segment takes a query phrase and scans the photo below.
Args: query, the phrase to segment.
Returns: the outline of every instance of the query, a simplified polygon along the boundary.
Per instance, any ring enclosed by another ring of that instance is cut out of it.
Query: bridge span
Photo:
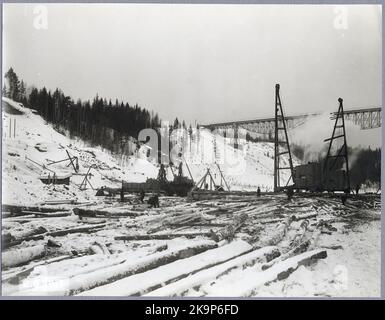
[[[232,129],[238,131],[238,129],[244,129],[255,133],[267,135],[274,134],[275,122],[275,118],[264,118],[260,119],[245,120],[216,123],[201,125],[199,126],[205,128],[212,130],[223,130]],[[369,108],[353,109],[344,111],[344,118],[360,126],[362,130],[371,129],[381,127],[381,107],[371,107]],[[285,116],[286,124],[288,130],[295,128],[305,123],[309,118],[321,115],[321,113],[310,113],[308,114],[304,114],[292,116]],[[333,112],[329,114],[331,119],[335,118],[337,112]]]

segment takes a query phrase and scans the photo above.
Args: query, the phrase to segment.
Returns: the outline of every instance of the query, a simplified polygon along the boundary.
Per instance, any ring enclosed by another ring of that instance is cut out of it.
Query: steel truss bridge
[[[226,131],[230,129],[235,130],[236,134],[240,128],[254,133],[266,135],[273,135],[275,126],[275,118],[265,118],[261,119],[257,119],[238,121],[215,123],[203,125],[199,126],[211,130]],[[345,120],[351,121],[357,125],[363,130],[371,129],[381,127],[381,107],[373,107],[369,108],[357,109],[343,111]],[[321,115],[321,113],[308,113],[310,114],[305,114],[293,116],[285,116],[287,130],[293,129],[305,123],[309,118]],[[335,112],[330,114],[330,119],[335,119],[337,113]]]

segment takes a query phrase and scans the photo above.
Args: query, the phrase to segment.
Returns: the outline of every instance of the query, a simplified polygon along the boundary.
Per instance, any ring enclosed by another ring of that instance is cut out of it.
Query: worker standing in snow
[[[257,197],[260,197],[261,195],[261,191],[259,186],[258,185],[257,192]]]
[[[288,200],[291,201],[294,194],[294,192],[292,188],[288,188],[286,193],[287,193]]]
[[[159,197],[156,193],[155,195],[153,195],[148,199],[148,203],[150,206],[150,208],[154,207],[155,208],[159,208]]]
[[[345,192],[343,195],[342,193],[341,200],[343,205],[346,205],[347,196]]]
[[[145,203],[144,202],[145,193],[143,189],[141,189],[140,194],[139,201],[140,199],[141,203]]]
[[[123,202],[124,202],[124,195],[123,186],[120,190],[120,201]]]

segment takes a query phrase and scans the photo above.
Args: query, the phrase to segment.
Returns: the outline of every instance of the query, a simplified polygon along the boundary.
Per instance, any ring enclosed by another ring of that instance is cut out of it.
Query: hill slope
[[[77,157],[79,164],[79,173],[84,174],[88,171],[91,165],[96,166],[91,169],[92,176],[90,181],[93,188],[97,189],[103,186],[119,187],[122,180],[133,182],[143,182],[148,178],[156,178],[158,171],[158,165],[148,159],[141,150],[137,151],[135,155],[127,157],[112,154],[98,147],[90,147],[80,140],[71,139],[56,131],[51,125],[46,123],[38,114],[16,102],[3,97],[2,182],[2,202],[8,204],[18,204],[27,205],[49,200],[59,200],[68,199],[81,201],[94,199],[95,191],[88,185],[86,191],[80,191],[79,187],[85,176],[77,175],[72,175],[70,185],[44,185],[40,179],[41,175],[53,175],[53,171],[57,176],[75,173],[69,161],[65,161],[57,164],[50,164],[50,162],[62,160],[67,158],[67,150],[72,157]],[[273,186],[273,158],[274,146],[269,143],[254,143],[242,141],[240,149],[236,149],[230,144],[230,140],[203,130],[198,134],[193,134],[183,150],[184,159],[183,168],[184,175],[188,175],[187,162],[196,183],[209,168],[217,184],[220,184],[221,177],[216,163],[219,164],[227,182],[232,190],[254,190],[259,186],[264,191],[271,191]],[[172,172],[168,169],[167,178],[172,179]],[[285,183],[288,176],[284,174],[281,183]]]
[[[69,186],[57,185],[44,185],[39,178],[43,174],[53,174],[49,169],[60,175],[68,174],[74,171],[67,161],[52,165],[48,165],[50,161],[57,161],[67,158],[66,149],[73,156],[79,157],[79,173],[86,173],[91,165],[97,166],[91,169],[92,176],[90,182],[95,189],[105,186],[116,187],[120,186],[122,179],[131,181],[144,182],[148,176],[156,177],[157,169],[155,165],[147,161],[133,156],[125,158],[124,166],[110,154],[96,147],[91,148],[80,140],[72,140],[56,131],[39,116],[30,109],[24,107],[20,104],[9,99],[3,97],[3,116],[2,163],[2,202],[9,204],[31,204],[42,201],[49,200],[71,199],[80,201],[94,198],[95,191],[87,184],[88,190],[80,191],[79,187],[84,177],[75,175],[71,177],[71,182]],[[17,115],[13,110],[18,110]]]

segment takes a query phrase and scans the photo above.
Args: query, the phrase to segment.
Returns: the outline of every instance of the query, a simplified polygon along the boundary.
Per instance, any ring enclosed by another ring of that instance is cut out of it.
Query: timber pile
[[[175,261],[197,255],[208,250],[216,249],[216,244],[211,241],[202,241],[191,245],[181,247],[175,250],[169,249],[139,258],[133,261],[127,253],[107,257],[103,254],[93,259],[99,263],[95,266],[89,263],[92,257],[80,257],[58,262],[54,262],[46,265],[48,273],[56,268],[59,263],[64,265],[67,272],[67,277],[72,280],[65,286],[60,286],[61,277],[52,277],[51,282],[45,286],[41,287],[32,286],[34,276],[32,272],[27,275],[26,280],[30,279],[29,286],[24,286],[20,292],[20,287],[6,286],[2,293],[9,295],[49,295],[54,294],[60,296],[71,295],[116,281],[135,274],[141,274],[148,270],[152,270]],[[84,267],[80,269],[74,267],[80,264]]]
[[[82,293],[81,296],[100,295],[104,292],[103,295],[114,296],[135,296],[142,295],[165,285],[169,283],[174,282],[196,272],[215,266],[228,261],[240,255],[250,252],[251,246],[242,241],[236,241],[218,248],[212,249],[185,259],[176,260],[168,265],[164,265],[154,269],[125,278],[114,283],[99,287]],[[174,272],[167,272],[170,268]]]
[[[341,222],[347,225],[353,221],[362,221],[380,218],[375,196],[367,200],[363,197],[349,198],[346,206],[342,206],[340,199],[331,197],[295,197],[289,203],[285,196],[262,195],[258,197],[233,193],[221,198],[206,199],[193,202],[171,197],[160,197],[161,208],[151,209],[147,206],[124,203],[100,203],[96,205],[76,205],[45,208],[34,207],[8,208],[10,215],[4,221],[2,234],[4,251],[3,266],[7,271],[3,275],[4,293],[19,295],[67,295],[80,294],[171,296],[189,295],[206,296],[251,296],[257,293],[260,287],[275,281],[283,281],[301,265],[308,265],[328,256],[325,248],[320,247],[319,239],[341,230]],[[28,285],[39,281],[39,269],[43,265],[53,280],[51,284],[34,287]],[[344,249],[339,244],[331,244],[326,249]],[[58,284],[65,278],[70,285],[64,288]],[[78,240],[86,240],[78,247],[74,247]]]

